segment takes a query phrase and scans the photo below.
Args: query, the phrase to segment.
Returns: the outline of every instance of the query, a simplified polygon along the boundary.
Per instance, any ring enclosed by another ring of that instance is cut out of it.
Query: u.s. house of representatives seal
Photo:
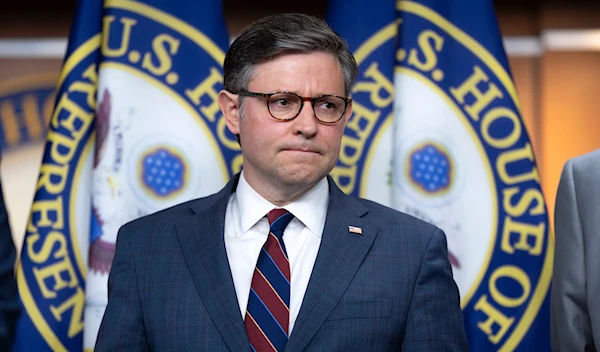
[[[507,71],[485,47],[432,9],[413,1],[400,1],[397,8],[400,12],[399,27],[400,46],[396,53],[395,93],[396,109],[394,128],[394,204],[397,208],[424,218],[442,228],[447,234],[450,259],[455,279],[459,287],[467,331],[472,339],[477,335],[498,350],[512,350],[518,345],[536,316],[549,288],[553,250],[548,228],[547,215],[532,148],[521,119],[515,88]]]
[[[338,164],[334,173],[337,182],[351,192],[360,179],[360,189],[356,194],[386,203],[385,184],[391,178],[393,207],[431,222],[444,230],[448,239],[449,257],[460,292],[467,330],[471,338],[487,341],[490,347],[500,350],[513,350],[521,341],[538,313],[549,288],[553,247],[549,234],[547,215],[532,148],[520,117],[515,88],[507,71],[489,51],[472,37],[428,7],[412,1],[398,1],[399,19],[376,32],[354,53],[359,64],[364,63],[353,94],[355,101],[359,94],[370,94],[370,104],[354,104],[355,113],[359,116],[346,134],[341,156],[346,158],[348,167]],[[382,74],[376,60],[368,62],[370,57],[396,43],[400,43],[395,52],[396,64],[393,81]],[[390,159],[394,162],[390,176],[385,172]],[[349,140],[348,135],[360,137]]]
[[[101,32],[74,50],[65,62],[60,83],[68,82],[58,97],[39,185],[48,193],[47,199],[34,203],[28,231],[41,234],[29,240],[30,257],[39,261],[36,274],[20,271],[21,280],[27,282],[24,302],[30,316],[49,345],[65,350],[62,342],[84,334],[84,347],[92,349],[107,301],[107,280],[119,227],[130,220],[182,202],[217,192],[241,166],[242,162],[239,144],[227,129],[217,102],[217,94],[222,88],[222,65],[224,53],[220,47],[196,28],[169,14],[139,2],[107,0],[104,5]],[[49,326],[69,320],[68,329],[56,331]],[[60,273],[55,270],[58,262],[65,268]],[[41,295],[50,305],[39,304]],[[43,266],[55,266],[46,274]],[[58,302],[59,297],[69,298]]]

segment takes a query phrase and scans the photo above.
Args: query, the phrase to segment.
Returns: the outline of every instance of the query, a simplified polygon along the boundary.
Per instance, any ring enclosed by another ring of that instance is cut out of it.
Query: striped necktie
[[[267,214],[270,226],[270,230],[267,240],[261,250],[252,279],[245,321],[245,326],[252,349],[257,352],[268,351],[283,351],[287,342],[289,334],[290,273],[290,267],[288,257],[282,237],[285,228],[294,216],[284,209],[274,209]]]

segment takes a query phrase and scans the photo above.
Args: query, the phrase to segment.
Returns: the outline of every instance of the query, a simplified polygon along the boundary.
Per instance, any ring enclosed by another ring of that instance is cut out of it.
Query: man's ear
[[[239,100],[239,96],[230,92],[225,90],[221,90],[218,95],[218,103],[223,114],[225,118],[227,126],[231,133],[235,135],[239,135],[239,121],[240,117]]]

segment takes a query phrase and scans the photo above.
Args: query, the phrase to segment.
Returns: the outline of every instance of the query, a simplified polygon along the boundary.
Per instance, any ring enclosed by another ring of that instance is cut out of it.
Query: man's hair
[[[227,52],[224,63],[224,88],[234,94],[247,89],[249,83],[253,77],[254,68],[258,65],[269,61],[281,55],[287,54],[302,53],[322,52],[331,54],[339,60],[344,80],[346,97],[350,94],[350,90],[358,72],[356,61],[349,50],[345,41],[322,20],[312,16],[298,13],[288,13],[269,16],[256,21],[244,29],[232,44]]]

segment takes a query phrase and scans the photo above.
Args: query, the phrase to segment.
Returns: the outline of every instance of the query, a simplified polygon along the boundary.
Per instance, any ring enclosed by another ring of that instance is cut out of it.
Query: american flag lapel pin
[[[355,234],[362,235],[362,229],[360,227],[352,226],[348,226],[348,231]]]

